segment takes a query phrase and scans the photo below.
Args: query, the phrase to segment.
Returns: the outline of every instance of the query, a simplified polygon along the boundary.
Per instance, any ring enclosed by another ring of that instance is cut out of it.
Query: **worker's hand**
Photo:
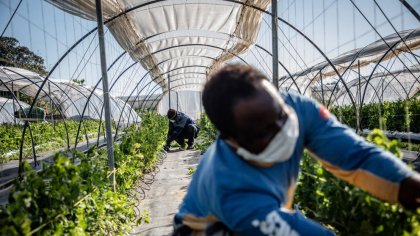
[[[406,209],[415,210],[415,209],[420,207],[420,175],[416,173],[416,174],[403,180],[400,185],[399,195],[398,196],[398,200]]]

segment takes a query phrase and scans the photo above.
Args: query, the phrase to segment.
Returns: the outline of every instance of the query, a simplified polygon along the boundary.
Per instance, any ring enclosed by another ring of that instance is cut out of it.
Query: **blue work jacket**
[[[219,138],[210,146],[202,158],[193,177],[176,218],[194,229],[203,229],[206,225],[219,220],[231,230],[240,235],[328,235],[333,234],[315,222],[308,219],[298,212],[294,213],[284,208],[291,200],[293,191],[299,175],[299,165],[304,148],[314,155],[325,167],[336,176],[371,193],[379,198],[392,202],[397,201],[400,182],[414,173],[404,163],[390,153],[381,149],[365,141],[346,126],[342,124],[321,105],[311,99],[301,95],[290,93],[282,93],[283,100],[296,111],[299,122],[299,128],[300,132],[293,155],[289,160],[277,163],[270,167],[258,167],[250,164],[236,154],[234,150],[223,140]]]

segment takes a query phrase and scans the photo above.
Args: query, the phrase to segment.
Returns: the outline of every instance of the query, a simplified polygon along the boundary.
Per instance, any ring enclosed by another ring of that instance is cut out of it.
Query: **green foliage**
[[[373,129],[373,131],[368,135],[366,139],[370,142],[375,144],[385,150],[387,150],[394,154],[396,156],[400,158],[402,158],[402,153],[399,148],[398,146],[398,142],[395,140],[390,141],[384,134],[381,130],[377,129]]]
[[[196,169],[192,167],[188,167],[187,174],[189,175],[193,175],[195,173]]]
[[[406,211],[400,206],[382,202],[373,197],[367,193],[344,182],[338,179],[328,172],[323,169],[321,164],[310,157],[305,152],[301,164],[302,174],[299,180],[295,196],[295,201],[300,207],[303,213],[308,217],[317,220],[340,235],[414,235],[420,231],[420,218],[418,214]],[[376,129],[369,135],[367,139],[384,149],[389,151],[398,156],[400,152],[395,142],[389,142],[381,131]]]
[[[35,72],[43,76],[48,74],[44,65],[44,59],[33,52],[26,47],[20,46],[18,40],[12,37],[0,37],[0,66],[10,66],[22,68]]]
[[[56,154],[53,165],[44,166],[44,171],[39,173],[34,172],[25,161],[25,167],[26,173],[21,181],[17,182],[9,197],[9,204],[0,209],[0,235],[50,235],[55,234],[88,235],[86,234],[103,235],[108,233],[121,234],[129,229],[128,224],[135,216],[133,208],[134,201],[127,199],[126,195],[120,192],[112,192],[109,184],[105,151],[92,149],[86,154],[78,153],[77,156],[81,162],[78,166],[74,165],[70,159],[62,154]]]
[[[155,112],[146,112],[141,115],[142,119],[141,130],[134,126],[130,127],[126,130],[127,135],[122,138],[121,144],[116,146],[114,153],[117,171],[116,175],[117,183],[119,183],[118,187],[124,190],[131,189],[139,178],[145,173],[151,172],[156,164],[157,158],[163,147],[167,131],[167,122],[164,117],[160,116]]]
[[[420,133],[420,122],[417,121],[420,119],[420,100],[415,98],[410,100],[390,102],[363,104],[361,111],[361,129],[372,129],[379,127],[383,130],[399,131],[404,132],[410,131],[413,132]],[[356,127],[356,111],[351,105],[345,105],[347,106],[335,107],[331,107],[330,110],[343,123],[354,128]]]
[[[37,123],[31,123],[32,134],[34,138],[34,144],[36,152],[44,152],[67,146],[67,137],[66,124],[67,126],[68,134],[70,145],[75,143],[76,134],[78,129],[79,121],[69,121],[61,121],[54,124],[45,122]],[[23,128],[21,125],[5,124],[0,125],[0,137],[2,137],[2,141],[0,143],[0,163],[9,161],[10,160],[18,159],[19,155],[19,149],[21,144],[21,140]],[[78,139],[78,142],[86,141],[86,137],[89,139],[94,139],[95,141],[98,134],[99,125],[99,121],[87,120],[83,120],[83,124],[82,124]],[[29,128],[26,131],[24,139],[24,157],[30,157],[32,154],[32,143]],[[102,121],[101,128],[101,135],[104,135],[105,125]]]
[[[197,139],[197,143],[196,148],[202,151],[204,151],[215,141],[217,136],[217,132],[218,132],[214,125],[211,123],[207,116],[203,113],[200,118],[201,119],[197,122],[200,128],[200,132]]]
[[[142,117],[142,128],[130,127],[122,140],[121,144],[115,147],[115,161],[116,167],[117,190],[113,193],[109,178],[110,174],[107,164],[106,149],[91,148],[86,154],[76,152],[76,157],[80,160],[80,164],[74,165],[72,159],[63,154],[56,154],[53,165],[44,165],[42,172],[36,173],[24,162],[25,173],[21,181],[17,181],[9,197],[9,204],[0,208],[0,235],[124,235],[129,233],[132,225],[151,221],[148,212],[143,210],[139,216],[134,213],[135,200],[130,192],[134,190],[136,181],[140,179],[143,173],[151,171],[156,163],[156,158],[162,148],[165,138],[166,121],[155,113],[144,113]]]
[[[85,79],[72,79],[74,80],[70,80],[73,82],[80,85],[85,85],[85,81],[86,83]]]

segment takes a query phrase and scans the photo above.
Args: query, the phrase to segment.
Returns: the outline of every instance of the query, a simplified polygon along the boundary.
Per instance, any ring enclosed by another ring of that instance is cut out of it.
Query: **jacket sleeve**
[[[187,124],[188,118],[186,115],[180,112],[179,118],[177,118],[177,119],[173,125],[173,128],[171,133],[171,137],[173,140],[177,138]]]
[[[336,117],[331,115],[326,108],[315,101],[311,99],[301,96],[300,98],[302,114],[304,122],[305,145],[314,157],[320,160],[324,167],[336,176],[368,192],[381,199],[391,202],[397,202],[400,182],[413,174],[413,171],[406,166],[403,162],[389,152],[381,149],[374,145],[369,143],[355,133],[346,126],[337,121]]]
[[[287,235],[291,236],[304,235],[311,235],[315,236],[328,235],[334,235],[334,234],[317,223],[307,218],[299,212],[293,212],[278,208],[278,204],[272,196],[263,193],[249,192],[235,192],[223,200],[224,204],[222,208],[223,215],[220,220],[225,223],[227,227],[239,235],[249,236],[280,235]]]

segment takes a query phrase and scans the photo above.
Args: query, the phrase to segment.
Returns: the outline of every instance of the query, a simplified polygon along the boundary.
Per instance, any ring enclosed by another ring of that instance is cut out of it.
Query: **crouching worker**
[[[167,113],[167,116],[169,120],[169,128],[166,141],[166,144],[164,148],[165,151],[169,151],[171,143],[175,140],[181,147],[181,149],[185,149],[185,141],[186,139],[188,144],[187,149],[192,149],[194,145],[194,139],[198,136],[199,128],[194,121],[190,117],[183,113],[170,108]]]
[[[211,77],[205,86],[203,93],[203,104],[208,117],[220,132],[219,137],[208,149],[201,160],[189,186],[187,193],[174,220],[174,235],[334,235],[329,230],[292,209],[293,194],[299,173],[299,163],[305,147],[334,175],[358,187],[385,201],[401,203],[405,208],[414,209],[420,206],[420,176],[391,154],[367,142],[337,120],[327,109],[310,98],[287,92],[279,93],[263,74],[251,67],[243,65],[227,65]]]

